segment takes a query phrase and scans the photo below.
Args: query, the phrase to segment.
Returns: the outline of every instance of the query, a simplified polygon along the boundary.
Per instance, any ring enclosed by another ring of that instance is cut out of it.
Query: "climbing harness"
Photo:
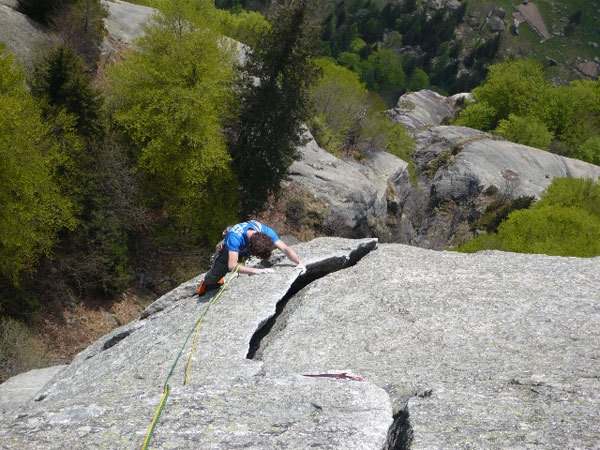
[[[186,338],[168,374],[163,387],[163,396],[158,406],[152,421],[141,449],[145,450],[147,449],[157,423],[163,410],[169,395],[170,390],[169,381],[182,354],[192,334],[195,334],[185,373],[184,385],[188,385],[189,373],[193,356],[197,343],[197,339],[200,327],[209,309],[218,299],[234,277],[236,276],[240,266],[245,262],[243,260],[236,265],[235,269],[228,274],[225,281],[216,294],[211,299],[203,313],[191,329]]]

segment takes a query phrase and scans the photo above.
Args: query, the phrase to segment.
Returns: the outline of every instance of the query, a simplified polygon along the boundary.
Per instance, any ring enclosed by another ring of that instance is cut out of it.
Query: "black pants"
[[[204,280],[207,284],[207,288],[211,289],[218,286],[218,281],[222,278],[229,272],[228,265],[228,252],[226,248],[223,248],[218,254],[212,266],[209,270],[204,276]]]

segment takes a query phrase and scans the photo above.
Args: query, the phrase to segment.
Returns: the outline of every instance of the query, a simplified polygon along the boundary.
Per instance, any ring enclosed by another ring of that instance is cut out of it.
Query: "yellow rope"
[[[151,437],[153,433],[155,426],[167,400],[169,392],[169,386],[167,383],[164,388],[163,396],[156,411],[150,427],[147,434],[141,449],[143,450],[147,449],[148,444]]]
[[[189,373],[192,361],[193,355],[195,351],[200,327],[208,310],[217,300],[237,273],[240,266],[241,266],[242,262],[237,264],[237,265],[231,275],[227,279],[217,294],[213,298],[209,304],[205,312],[198,323],[196,327],[195,334],[190,354],[188,359],[187,368],[186,368],[184,385],[188,385],[189,377]]]
[[[141,449],[144,450],[148,449],[149,442],[159,418],[166,403],[170,389],[168,382],[175,368],[183,350],[189,339],[192,330],[191,329],[168,375],[164,385],[164,389],[162,398],[158,406]],[[240,261],[236,266],[233,272],[228,275],[226,281],[221,287],[216,295],[211,300],[200,318],[195,325],[195,335],[185,374],[185,380],[184,385],[188,385],[188,376],[193,354],[196,346],[198,333],[201,324],[210,307],[215,303],[237,273],[244,261]]]

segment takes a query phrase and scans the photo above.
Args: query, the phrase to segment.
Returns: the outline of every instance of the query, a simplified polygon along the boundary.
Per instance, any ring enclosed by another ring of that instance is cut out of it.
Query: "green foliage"
[[[233,53],[204,20],[207,15],[200,15],[184,2],[169,2],[169,8],[148,29],[146,35],[136,43],[136,50],[131,52],[123,63],[114,67],[110,74],[110,97],[115,120],[136,150],[135,157],[144,182],[144,190],[150,205],[165,219],[165,224],[178,236],[177,241],[211,240],[216,229],[221,229],[235,220],[237,209],[236,187],[222,130],[223,114],[229,110],[232,103]]]
[[[269,17],[271,27],[267,33],[261,36],[250,52],[238,89],[240,101],[238,120],[234,127],[230,148],[235,172],[238,178],[243,212],[248,213],[261,208],[269,195],[278,193],[281,181],[286,175],[289,167],[296,157],[296,147],[302,142],[301,127],[309,116],[308,89],[316,77],[316,69],[312,60],[318,50],[318,36],[312,16],[314,5],[308,0],[291,0],[274,8]]]
[[[52,138],[49,127],[44,124],[41,118],[41,111],[26,88],[23,74],[12,65],[12,56],[4,55],[0,60],[0,127],[2,134],[0,141],[0,204],[2,208],[0,219],[0,274],[16,283],[22,271],[31,270],[42,255],[49,255],[56,241],[58,232],[65,227],[73,227],[75,223],[72,213],[72,204],[68,199],[62,196],[52,176],[53,162],[57,156],[56,145]]]
[[[263,15],[257,12],[251,11],[243,11],[233,14],[226,11],[218,11],[217,14],[218,19],[222,26],[225,35],[245,44],[250,45],[255,41],[257,37],[267,32],[270,25]]]
[[[541,65],[531,60],[522,61],[511,60],[491,67],[485,84],[472,91],[476,101],[462,110],[454,121],[455,125],[467,126],[486,131],[491,131],[513,141],[592,162],[596,160],[595,137],[600,135],[600,81],[576,81],[567,86],[552,87],[546,80],[544,71]]]
[[[491,129],[495,129],[500,120],[507,119],[511,113],[521,117],[530,116],[535,116],[535,110],[538,100],[544,96],[550,86],[545,77],[542,66],[533,60],[510,60],[504,63],[491,66],[485,82],[482,86],[473,89],[473,95],[477,102],[482,102],[488,105],[492,105],[496,112],[491,125]]]
[[[310,91],[311,98],[314,109],[313,116],[309,122],[309,127],[320,146],[332,153],[338,155],[343,152],[374,150],[383,150],[409,161],[414,144],[402,126],[391,121],[385,114],[386,105],[375,95],[368,92],[355,73],[334,63],[328,59],[321,58],[315,62],[323,74]]]
[[[364,85],[360,82],[357,74],[326,59],[321,58],[315,62],[323,74],[310,90],[310,96],[314,109],[314,118],[309,122],[309,126],[315,138],[321,147],[336,155],[350,140],[349,134],[354,123],[362,117],[368,107],[367,98],[367,91]]]
[[[541,200],[537,205],[538,207],[558,205],[558,206],[579,208],[591,214],[597,216],[600,220],[600,185],[598,182],[588,178],[570,178],[558,178],[554,179],[549,187],[542,193]]]
[[[97,137],[101,131],[103,123],[101,119],[102,105],[102,99],[99,92],[95,91],[91,86],[91,78],[86,69],[82,59],[72,50],[63,46],[59,46],[45,57],[41,64],[36,68],[30,85],[33,94],[43,102],[45,116],[50,118],[56,115],[63,109],[69,114],[75,115],[77,132],[86,137]]]
[[[553,135],[540,120],[535,117],[520,117],[511,113],[507,119],[501,119],[494,133],[514,142],[545,150],[549,148]]]
[[[369,97],[369,107],[361,126],[362,140],[367,142],[362,147],[369,150],[382,150],[394,155],[408,162],[412,166],[412,161],[411,157],[415,146],[413,139],[408,134],[403,126],[390,120],[386,113],[386,107],[385,103],[372,93]]]
[[[421,90],[427,88],[429,85],[429,78],[426,72],[419,68],[416,68],[411,77],[409,82],[408,89],[413,92]]]
[[[600,135],[592,137],[588,139],[579,146],[574,156],[579,159],[600,166]]]
[[[362,65],[361,79],[365,82],[369,90],[390,94],[397,96],[405,89],[406,81],[406,77],[400,60],[393,50],[389,49],[383,49],[371,54],[368,58]]]
[[[588,179],[559,178],[554,180],[542,196],[542,200],[529,209],[521,209],[510,213],[507,220],[503,221],[498,228],[498,232],[480,236],[460,247],[458,251],[471,252],[487,249],[496,249],[507,251],[525,253],[543,253],[551,255],[589,257],[600,255],[600,184]]]
[[[568,86],[561,86],[550,90],[538,104],[538,113],[551,131],[555,134],[558,141],[567,147],[569,156],[576,155],[578,147],[584,142],[592,137],[600,135],[600,81],[586,81],[574,81]]]
[[[535,198],[527,196],[511,200],[501,198],[494,201],[488,205],[482,217],[475,224],[474,228],[479,229],[483,229],[488,233],[493,233],[497,231],[499,226],[508,216],[513,211],[521,209],[526,209],[530,207],[534,199]]]
[[[505,222],[499,227],[498,236],[503,241],[502,250],[524,253],[542,253],[550,255],[587,257],[600,256],[600,219],[579,208],[556,206],[545,206],[529,210],[522,210],[514,212],[509,216],[509,220]]]
[[[336,58],[339,63],[360,74],[362,80],[368,88],[390,98],[392,103],[397,100],[393,97],[402,93],[406,87],[406,77],[411,78],[416,67],[426,75],[426,80],[421,73],[414,79],[414,87],[436,85],[438,90],[456,92],[458,87],[468,91],[485,76],[485,65],[491,61],[499,47],[497,39],[481,36],[482,48],[486,49],[472,56],[470,64],[472,77],[463,78],[458,85],[458,56],[463,57],[461,38],[454,35],[455,28],[462,22],[467,6],[466,1],[453,11],[446,8],[434,11],[421,2],[408,1],[398,2],[372,2],[368,0],[352,0],[324,5],[323,31],[321,37],[323,41],[323,55]],[[414,51],[401,54],[401,48],[411,46]],[[359,62],[348,60],[351,53],[359,57]]]
[[[469,127],[485,131],[491,131],[496,121],[496,118],[498,114],[496,109],[485,101],[479,101],[468,104],[466,108],[462,110],[454,121],[454,125]]]

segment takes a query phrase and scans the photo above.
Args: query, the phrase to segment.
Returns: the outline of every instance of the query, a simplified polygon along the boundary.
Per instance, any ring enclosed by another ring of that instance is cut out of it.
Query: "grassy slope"
[[[600,45],[600,2],[598,8],[594,8],[591,0],[537,0],[536,3],[548,30],[552,37],[541,43],[541,37],[526,24],[521,24],[519,28],[519,34],[515,36],[507,32],[502,47],[502,54],[533,58],[542,61],[546,56],[560,63],[558,67],[552,69],[553,75],[559,76],[564,79],[569,79],[573,78],[567,66],[571,65],[577,58],[584,60],[592,60],[596,57],[600,57],[600,48],[592,46],[589,42],[594,42]],[[483,18],[494,7],[502,7],[506,12],[506,21],[512,24],[512,13],[516,11],[519,1],[502,0],[486,1],[468,0],[468,11],[481,11]],[[561,32],[567,23],[569,17],[578,10],[582,10],[583,14],[580,24],[576,27],[572,37],[558,37],[553,35],[554,31]]]

